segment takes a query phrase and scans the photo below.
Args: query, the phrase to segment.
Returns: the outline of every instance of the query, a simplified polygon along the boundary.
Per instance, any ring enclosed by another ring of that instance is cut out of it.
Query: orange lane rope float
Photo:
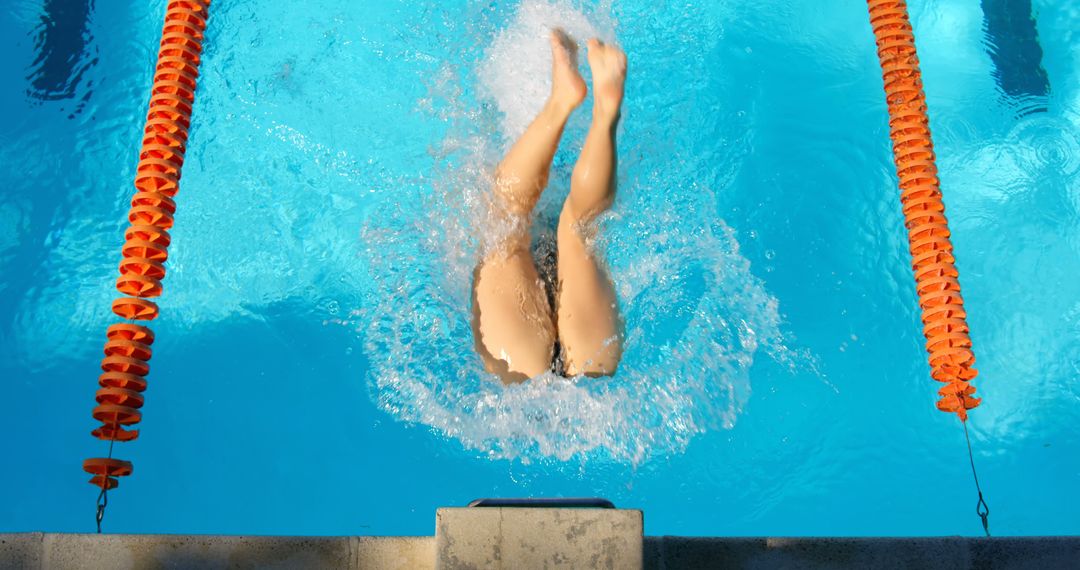
[[[112,303],[113,313],[127,320],[152,320],[158,316],[159,306],[149,299],[161,296],[171,229],[176,208],[173,198],[177,193],[183,163],[210,0],[170,0],[167,6],[137,169],[134,183],[137,190],[132,199],[128,219],[131,224],[126,230],[116,287],[123,295]],[[102,490],[98,499],[97,522],[99,533],[109,490],[118,486],[117,477],[129,476],[134,468],[130,462],[112,458],[112,444],[137,439],[139,431],[130,427],[140,422],[154,335],[149,328],[131,323],[118,323],[107,328],[96,405],[91,416],[101,424],[91,432],[93,436],[110,442],[108,457],[86,459],[83,464],[84,470],[93,475],[89,482]]]
[[[926,104],[912,30],[904,0],[868,0],[870,19],[876,39],[887,98],[891,135],[918,296],[933,378],[946,384],[939,391],[938,409],[958,415],[963,422],[967,419],[967,411],[979,405],[980,399],[973,397],[975,389],[969,382],[978,374],[973,367],[974,359],[949,231],[945,215],[926,109]]]
[[[966,316],[937,171],[918,59],[905,0],[867,0],[871,25],[876,39],[888,109],[890,131],[913,267],[932,377],[945,385],[939,390],[938,410],[958,415],[967,436],[967,412],[981,403],[970,382],[977,375]],[[979,490],[978,512],[986,529],[989,512]]]

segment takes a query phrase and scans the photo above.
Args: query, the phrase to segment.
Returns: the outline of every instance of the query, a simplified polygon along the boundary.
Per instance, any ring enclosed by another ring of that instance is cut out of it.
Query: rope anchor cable
[[[135,181],[136,191],[127,217],[131,225],[126,231],[116,288],[123,296],[112,302],[112,311],[127,321],[155,319],[159,312],[157,304],[148,299],[161,295],[171,228],[176,208],[173,198],[177,192],[184,158],[210,0],[168,0]],[[131,475],[132,463],[112,458],[113,443],[137,439],[139,431],[128,427],[140,422],[154,335],[149,328],[128,322],[108,326],[96,401],[92,416],[102,424],[90,433],[95,437],[110,442],[108,457],[85,459],[82,469],[93,475],[89,482],[100,488],[95,517],[99,534],[108,502],[108,491],[118,486],[118,477]]]
[[[945,384],[939,390],[938,410],[956,414],[963,424],[966,438],[968,412],[980,403],[970,382],[977,374],[955,260],[938,177],[914,35],[904,0],[867,0],[870,21],[875,37],[884,82],[893,150],[918,297],[932,378]],[[979,484],[968,438],[969,457],[979,497],[977,510],[988,537],[988,509]]]
[[[971,468],[978,496],[978,501],[976,507],[976,512],[980,519],[985,533],[987,537],[991,537],[988,518],[990,511],[982,492],[974,462],[970,439],[966,422],[962,422]]]
[[[97,533],[101,534],[102,530],[101,527],[104,517],[105,509],[107,506],[107,490],[103,488],[99,494],[97,501],[96,518],[95,516]]]

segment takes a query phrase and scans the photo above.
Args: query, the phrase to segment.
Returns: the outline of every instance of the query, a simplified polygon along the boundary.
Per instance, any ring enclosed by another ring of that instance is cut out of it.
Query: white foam
[[[557,27],[563,29],[578,45],[583,65],[586,40],[595,36],[609,42],[615,38],[611,21],[596,17],[597,23],[590,21],[583,12],[564,1],[526,1],[521,4],[512,22],[500,31],[485,53],[477,73],[482,94],[490,98],[495,102],[502,117],[500,131],[508,141],[521,134],[543,104],[551,88],[551,54],[548,37],[550,30]]]

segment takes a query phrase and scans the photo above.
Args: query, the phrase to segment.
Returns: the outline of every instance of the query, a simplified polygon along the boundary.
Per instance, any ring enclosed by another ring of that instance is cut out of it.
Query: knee
[[[542,190],[547,184],[547,174],[528,181],[523,181],[521,177],[514,173],[509,173],[500,168],[496,173],[494,179],[494,193],[503,207],[512,214],[519,215],[527,215],[533,210]]]
[[[579,345],[576,350],[566,352],[564,365],[566,374],[571,376],[584,375],[590,377],[614,376],[621,360],[622,352],[621,340],[617,336],[613,336],[591,350],[582,350]]]

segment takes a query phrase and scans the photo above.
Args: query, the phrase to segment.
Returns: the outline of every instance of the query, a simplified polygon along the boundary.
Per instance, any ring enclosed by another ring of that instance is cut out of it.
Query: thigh
[[[545,290],[527,246],[520,246],[505,252],[496,252],[489,255],[474,272],[473,297],[473,330],[477,351],[484,360],[486,368],[508,382],[521,381],[552,369],[555,338],[555,329],[551,310]]]
[[[613,375],[622,356],[622,339],[616,299],[613,285],[606,271],[588,250],[572,213],[564,206],[558,229],[558,264],[559,286],[557,297],[557,324],[565,372],[570,375],[585,374],[591,376]]]

